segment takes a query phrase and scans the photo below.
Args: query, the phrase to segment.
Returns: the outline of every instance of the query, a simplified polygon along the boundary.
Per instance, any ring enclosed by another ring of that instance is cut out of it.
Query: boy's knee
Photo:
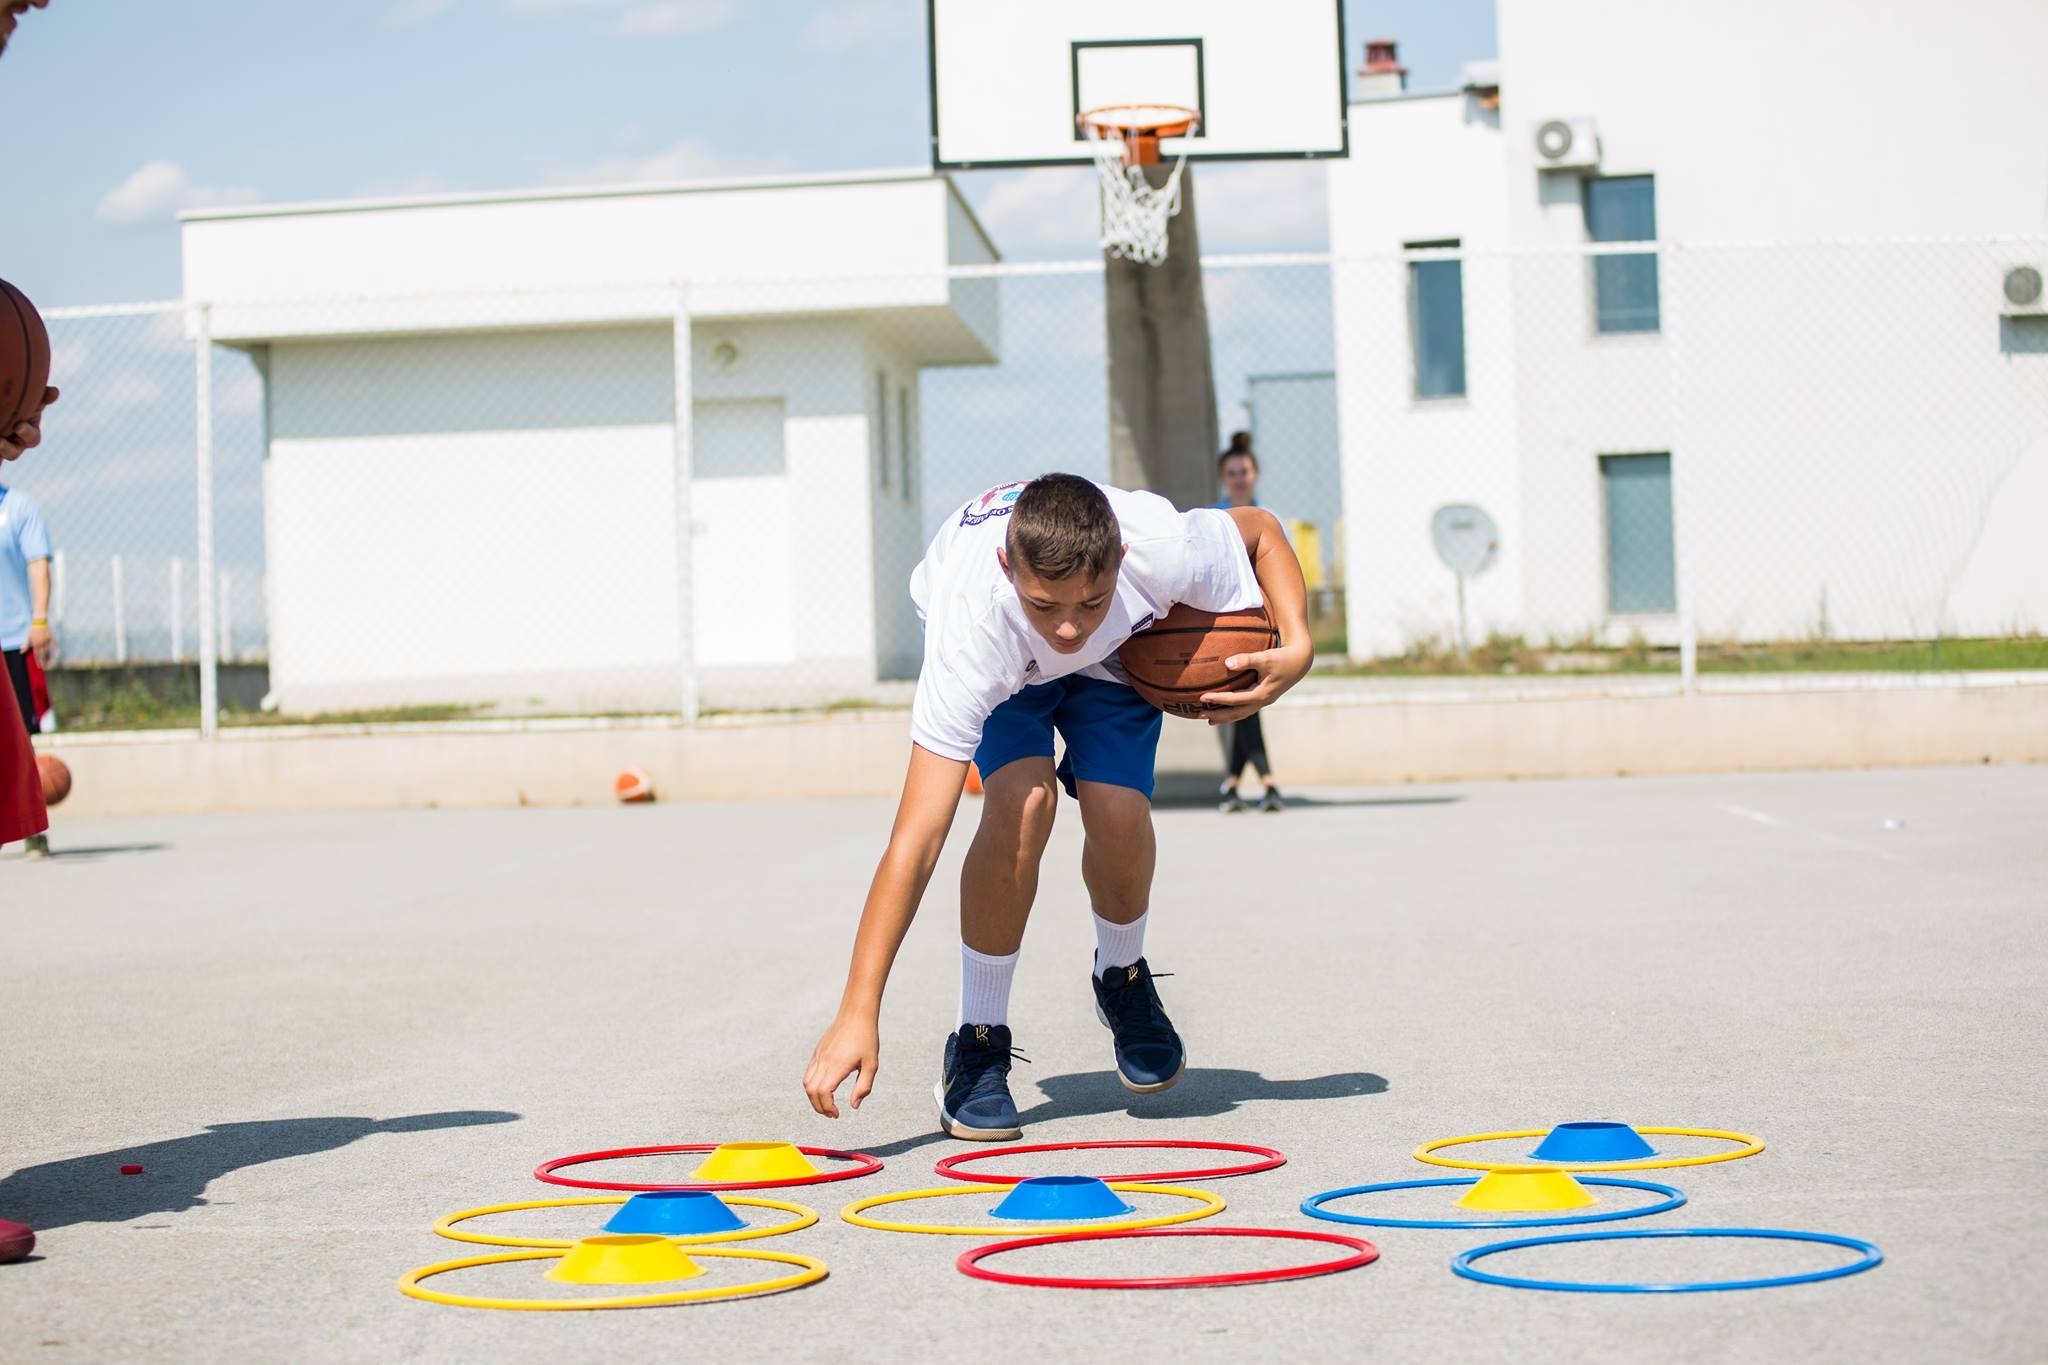
[[[1015,832],[1022,841],[1042,844],[1049,836],[1057,809],[1058,787],[1049,762],[1045,763],[1043,773],[1033,771],[1037,766],[1026,761],[1009,765],[991,778],[984,778],[982,825]]]
[[[1079,787],[1079,796],[1085,831],[1091,839],[1115,842],[1140,837],[1150,829],[1151,804],[1145,795],[1135,789],[1101,783],[1082,783]]]

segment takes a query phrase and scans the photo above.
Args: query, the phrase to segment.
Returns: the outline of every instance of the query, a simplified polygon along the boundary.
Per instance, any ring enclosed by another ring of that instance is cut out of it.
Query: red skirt
[[[47,830],[48,823],[34,751],[12,686],[0,678],[0,845],[20,840]]]

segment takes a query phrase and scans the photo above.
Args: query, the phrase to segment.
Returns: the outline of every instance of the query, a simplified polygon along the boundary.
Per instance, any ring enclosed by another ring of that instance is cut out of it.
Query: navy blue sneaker
[[[942,1131],[953,1137],[971,1141],[1010,1141],[1021,1137],[1018,1114],[1007,1085],[1012,1059],[1025,1060],[1013,1051],[1011,1030],[1005,1025],[966,1025],[947,1039],[944,1050],[942,1078],[935,1087]]]
[[[1185,1067],[1185,1049],[1181,1039],[1165,1014],[1146,961],[1141,957],[1135,964],[1110,968],[1092,981],[1100,1021],[1112,1031],[1115,1060],[1120,1081],[1130,1091],[1144,1095],[1164,1091],[1178,1082]]]

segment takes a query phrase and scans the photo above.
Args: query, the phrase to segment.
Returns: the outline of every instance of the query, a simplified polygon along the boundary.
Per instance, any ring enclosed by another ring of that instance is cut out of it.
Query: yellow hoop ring
[[[873,1196],[849,1204],[840,1212],[843,1220],[854,1225],[884,1231],[922,1234],[984,1236],[1008,1231],[1001,1223],[966,1226],[897,1223],[863,1217],[863,1211],[881,1205],[937,1198],[997,1194],[1008,1188],[990,1185],[956,1186]],[[1027,1235],[1048,1236],[1071,1232],[1140,1230],[1190,1222],[1215,1215],[1226,1207],[1224,1198],[1201,1190],[1136,1182],[1110,1182],[1107,1187],[1116,1192],[1164,1195],[1200,1201],[1203,1207],[1190,1211],[1154,1217],[1108,1222],[1093,1221],[1055,1226],[1032,1226]]]
[[[522,1239],[454,1229],[456,1224],[482,1216],[538,1209],[579,1206],[625,1204],[627,1195],[518,1202],[479,1207],[445,1215],[432,1226],[435,1233],[455,1241],[482,1245],[529,1249],[566,1249],[574,1245],[574,1239],[534,1238]],[[799,1215],[794,1220],[781,1224],[716,1233],[669,1236],[669,1240],[680,1245],[705,1245],[776,1236],[808,1228],[820,1218],[814,1210],[800,1204],[769,1199],[728,1195],[721,1197],[726,1204],[770,1208]]]
[[[518,1311],[590,1310],[646,1307],[765,1295],[797,1288],[825,1278],[829,1267],[815,1258],[787,1253],[705,1249],[692,1252],[693,1256],[769,1261],[803,1267],[798,1273],[736,1286],[675,1291],[656,1294],[584,1299],[501,1299],[451,1294],[422,1287],[421,1282],[429,1277],[465,1268],[527,1260],[558,1259],[566,1253],[555,1250],[524,1250],[439,1262],[410,1271],[397,1281],[398,1290],[412,1298],[455,1306]]]
[[[1497,1140],[1537,1138],[1546,1136],[1548,1130],[1516,1130],[1452,1137],[1423,1144],[1412,1153],[1414,1159],[1437,1166],[1481,1171],[1541,1168],[1570,1171],[1617,1171],[1677,1168],[1725,1162],[1752,1156],[1766,1149],[1763,1139],[1740,1132],[1680,1127],[1638,1127],[1635,1132],[1648,1135],[1674,1135],[1724,1140],[1741,1144],[1734,1150],[1697,1156],[1644,1159],[1619,1162],[1589,1163],[1472,1161],[1435,1156],[1434,1152],[1447,1147]]]

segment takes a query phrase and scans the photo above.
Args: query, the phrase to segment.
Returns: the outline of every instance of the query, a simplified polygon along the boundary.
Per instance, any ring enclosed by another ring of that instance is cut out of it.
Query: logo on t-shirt
[[[976,526],[996,517],[1008,515],[1028,481],[1020,481],[999,486],[988,491],[967,505],[963,512],[960,525],[964,527]]]

